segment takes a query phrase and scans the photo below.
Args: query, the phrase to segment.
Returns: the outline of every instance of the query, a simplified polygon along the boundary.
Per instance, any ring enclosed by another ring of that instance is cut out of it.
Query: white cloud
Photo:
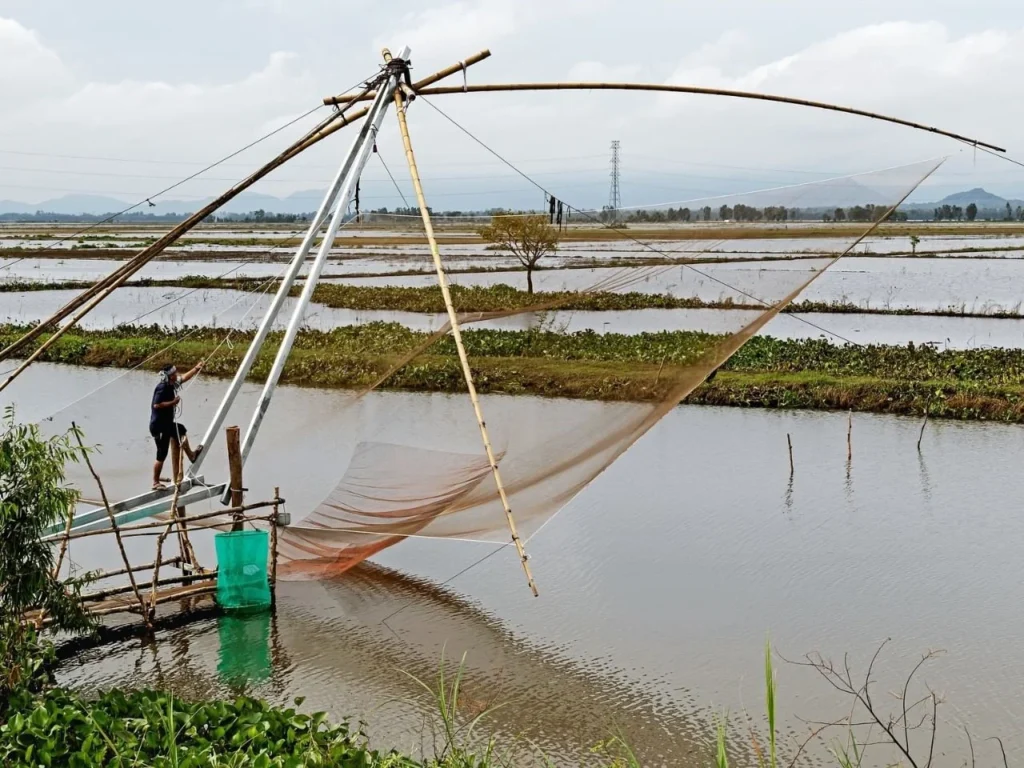
[[[71,76],[57,54],[42,44],[35,33],[25,28],[15,20],[0,18],[0,102],[5,104],[5,111],[13,106],[26,105],[46,97],[55,90],[67,86]]]
[[[571,67],[567,74],[567,80],[572,81],[611,82],[623,82],[636,79],[640,74],[643,68],[639,65],[630,64],[624,65],[608,65],[594,61],[581,61]]]

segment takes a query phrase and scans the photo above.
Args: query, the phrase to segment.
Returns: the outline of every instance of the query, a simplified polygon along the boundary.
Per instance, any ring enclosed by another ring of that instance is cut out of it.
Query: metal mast
[[[611,143],[611,169],[610,176],[611,180],[608,206],[612,221],[617,221],[618,217],[618,212],[621,207],[620,182],[620,140],[613,140]]]

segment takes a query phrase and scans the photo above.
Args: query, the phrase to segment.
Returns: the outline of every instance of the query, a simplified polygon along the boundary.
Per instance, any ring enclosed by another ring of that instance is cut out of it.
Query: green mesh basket
[[[268,577],[269,534],[265,531],[218,532],[215,537],[215,542],[218,566],[217,601],[224,609],[238,611],[261,610],[271,606],[271,596]]]

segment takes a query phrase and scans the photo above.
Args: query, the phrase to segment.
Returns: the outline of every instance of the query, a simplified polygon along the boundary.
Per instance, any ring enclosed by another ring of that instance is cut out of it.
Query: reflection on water
[[[637,746],[646,764],[707,765],[710,713],[720,708],[761,710],[765,632],[789,659],[816,650],[836,657],[848,652],[855,669],[862,669],[882,639],[894,638],[877,670],[879,691],[892,690],[927,648],[946,649],[924,678],[946,698],[938,745],[946,756],[966,754],[960,723],[970,724],[974,737],[1004,736],[1011,761],[1024,753],[1017,723],[1024,717],[1024,669],[1014,664],[1022,631],[1024,522],[1014,501],[1024,495],[1024,476],[1018,470],[1022,431],[1016,426],[930,421],[918,454],[919,420],[854,415],[851,462],[847,461],[847,414],[685,407],[676,409],[527,543],[542,597],[530,597],[512,552],[505,548],[476,565],[495,545],[420,539],[405,541],[334,583],[281,583],[269,644],[271,674],[262,680],[264,628],[222,628],[215,620],[163,633],[154,648],[127,642],[85,654],[62,669],[62,680],[90,689],[114,684],[165,685],[196,695],[227,692],[245,675],[253,692],[282,704],[302,694],[312,709],[365,716],[384,743],[418,748],[429,705],[401,669],[426,679],[436,675],[442,651],[452,660],[467,652],[467,707],[506,703],[492,718],[500,735],[523,734],[565,763],[617,727]],[[395,441],[442,423],[433,440],[474,439],[471,412],[463,398],[378,392],[353,411],[342,393],[283,388],[268,417],[269,453],[255,454],[246,476],[254,499],[278,484],[298,520],[343,471],[350,445],[385,412],[404,422],[403,430],[377,435]],[[144,480],[150,459],[141,424],[124,417],[126,402],[147,403],[151,377],[127,376],[112,401],[95,407],[88,428],[104,433],[100,463],[133,457]],[[806,732],[798,718],[841,716],[848,703],[806,669],[779,664],[779,707],[789,735]],[[36,366],[10,389],[26,417],[57,397],[92,389],[100,373],[56,366]],[[546,422],[605,405],[572,401],[484,397],[483,406],[493,424]],[[212,407],[202,403],[224,384],[202,381],[187,396],[189,420],[196,430]],[[223,648],[252,641],[252,657],[227,660]],[[792,435],[796,472],[789,476],[786,435]],[[86,567],[102,553],[82,550],[74,555]],[[213,454],[208,473],[219,476],[223,463]],[[211,550],[199,540],[200,560],[209,559]],[[218,679],[218,667],[236,679],[230,684]]]

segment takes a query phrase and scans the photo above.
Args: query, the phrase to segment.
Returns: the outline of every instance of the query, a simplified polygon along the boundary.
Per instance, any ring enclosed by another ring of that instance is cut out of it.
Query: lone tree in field
[[[910,235],[909,239],[912,249],[912,254],[916,255],[916,249],[920,241],[920,237],[916,235]]]
[[[977,205],[972,202],[967,206],[966,211],[966,216],[969,221],[975,221],[978,211]]]
[[[541,258],[556,251],[558,243],[558,231],[549,224],[545,216],[526,214],[495,214],[492,218],[490,225],[481,229],[478,233],[485,241],[502,249],[510,251],[526,269],[528,292],[533,294],[533,272]]]

